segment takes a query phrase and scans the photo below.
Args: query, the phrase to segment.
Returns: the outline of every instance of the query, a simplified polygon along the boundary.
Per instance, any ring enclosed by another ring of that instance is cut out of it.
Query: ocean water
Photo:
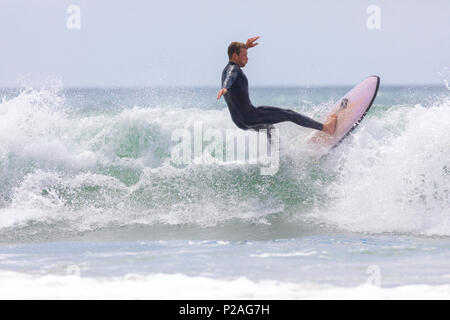
[[[448,132],[450,117],[450,92],[446,86],[388,87],[381,85],[377,99],[363,122],[339,147],[325,157],[318,158],[305,141],[314,131],[289,123],[277,124],[280,133],[279,168],[275,175],[261,175],[259,165],[247,162],[214,160],[177,165],[172,162],[173,132],[179,129],[193,130],[196,123],[223,133],[235,128],[223,100],[216,101],[217,88],[66,88],[56,80],[40,87],[0,88],[0,298],[244,298],[287,299],[300,298],[450,298],[450,136]],[[272,105],[293,109],[322,122],[334,103],[351,88],[251,88],[251,97],[254,105]]]

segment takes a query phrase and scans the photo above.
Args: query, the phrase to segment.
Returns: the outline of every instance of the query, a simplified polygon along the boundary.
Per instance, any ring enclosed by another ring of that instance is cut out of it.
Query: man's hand
[[[221,89],[218,93],[217,98],[218,100],[222,97],[221,96],[227,93],[227,90],[228,89],[225,88]]]
[[[255,37],[249,38],[246,43],[246,47],[249,48],[255,47],[255,46],[259,44],[257,43],[253,43],[261,37],[257,36]]]

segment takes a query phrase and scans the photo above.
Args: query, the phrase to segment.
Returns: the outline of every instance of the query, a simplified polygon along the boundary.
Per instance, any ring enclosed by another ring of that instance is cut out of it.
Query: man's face
[[[237,64],[241,67],[244,67],[247,63],[248,62],[247,49],[241,49],[239,55],[236,54],[237,58],[235,62]]]

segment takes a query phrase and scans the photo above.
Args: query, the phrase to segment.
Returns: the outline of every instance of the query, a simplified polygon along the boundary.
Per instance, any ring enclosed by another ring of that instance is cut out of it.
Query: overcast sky
[[[65,86],[219,86],[221,72],[228,60],[226,49],[231,41],[244,41],[250,36],[261,35],[258,47],[249,50],[249,62],[244,70],[253,86],[293,86],[354,85],[368,75],[379,74],[384,84],[443,84],[444,79],[450,80],[450,0],[382,0],[299,1],[231,0],[227,1],[205,0],[70,0],[0,0],[0,87],[20,85],[24,78],[38,79],[42,77],[54,76],[60,78]],[[67,22],[71,15],[66,9],[73,4],[80,8],[80,29],[68,29]],[[379,20],[366,10],[371,5],[376,5],[380,10]],[[367,19],[373,23],[378,20],[380,29],[368,29]]]

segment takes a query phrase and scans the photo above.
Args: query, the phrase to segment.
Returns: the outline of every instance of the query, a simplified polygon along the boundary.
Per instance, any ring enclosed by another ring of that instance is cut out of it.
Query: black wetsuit
[[[245,75],[239,66],[233,62],[229,62],[222,72],[222,88],[227,88],[227,92],[224,97],[229,109],[233,122],[240,128],[245,130],[252,129],[256,130],[265,129],[272,129],[274,124],[286,121],[291,121],[302,126],[322,131],[324,125],[316,121],[291,110],[268,106],[264,106],[254,107],[250,101],[248,87],[248,81]]]

